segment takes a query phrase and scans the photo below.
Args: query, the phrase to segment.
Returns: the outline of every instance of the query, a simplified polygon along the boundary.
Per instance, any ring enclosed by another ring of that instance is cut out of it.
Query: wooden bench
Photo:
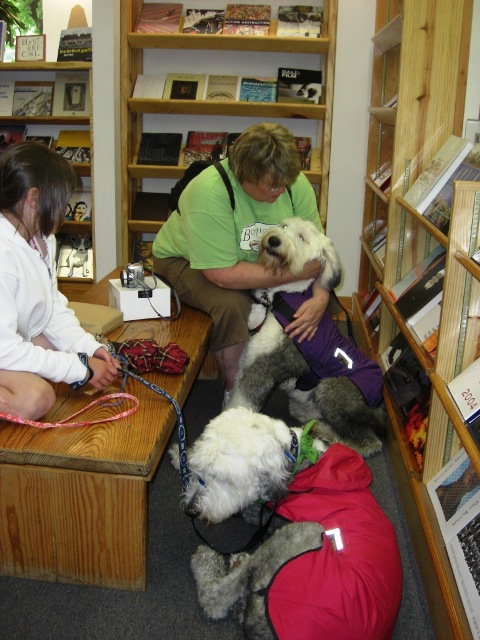
[[[41,429],[0,421],[0,574],[10,576],[138,590],[146,588],[147,483],[152,479],[176,422],[176,414],[171,402],[129,377],[124,390],[140,399],[140,408],[136,413],[119,421],[77,428]],[[183,405],[207,354],[211,320],[206,314],[185,306],[178,319],[171,321],[156,319],[127,322],[107,336],[114,341],[138,337],[155,339],[160,346],[175,341],[190,355],[190,363],[185,373],[178,375],[152,373],[145,375]],[[93,399],[98,393],[91,388],[74,392],[65,384],[56,385],[57,404],[43,421],[56,422],[67,417]],[[118,277],[118,269],[93,287],[82,299],[86,302],[108,305],[108,279]],[[122,409],[98,407],[81,417],[93,419]],[[119,391],[120,382],[106,391]]]

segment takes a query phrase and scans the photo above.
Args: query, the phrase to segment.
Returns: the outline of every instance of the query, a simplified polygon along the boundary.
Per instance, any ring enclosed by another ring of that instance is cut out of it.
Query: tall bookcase
[[[313,132],[312,146],[321,149],[321,164],[319,169],[304,172],[317,191],[321,219],[326,224],[335,59],[335,46],[337,11],[337,0],[324,0],[324,36],[320,39],[241,36],[170,34],[157,35],[134,33],[134,28],[143,0],[121,0],[122,164],[122,253],[124,262],[131,260],[133,234],[156,233],[161,225],[161,221],[132,220],[132,208],[136,192],[144,190],[168,193],[173,185],[184,173],[185,166],[160,166],[138,165],[136,161],[142,131],[181,131],[186,135],[188,129],[215,131],[220,130],[241,131],[255,122],[279,120],[299,136],[306,135],[303,128],[307,122]],[[202,100],[133,99],[132,95],[137,76],[142,73],[165,72],[165,64],[179,64],[183,57],[185,67],[166,69],[180,72],[249,74],[254,64],[256,74],[262,75],[259,70],[266,64],[270,75],[276,75],[278,67],[321,68],[324,74],[324,103],[320,105],[275,103],[221,102]],[[276,20],[272,19],[270,33],[276,33]],[[188,6],[202,8],[202,3],[195,0]],[[198,125],[192,127],[186,123],[198,120]],[[215,62],[215,70],[209,66]]]
[[[0,125],[20,124],[27,126],[27,135],[48,135],[56,139],[60,129],[89,129],[91,144],[91,152],[90,163],[81,163],[73,164],[76,173],[81,179],[85,178],[89,181],[92,195],[92,217],[90,221],[80,222],[74,222],[66,221],[58,232],[62,234],[82,234],[91,235],[95,254],[95,248],[94,219],[95,211],[93,189],[93,146],[92,123],[92,105],[90,105],[90,116],[0,116]],[[92,63],[88,62],[38,62],[28,63],[24,62],[6,63],[0,62],[0,81],[45,82],[55,82],[56,72],[88,72],[90,85],[90,100],[92,101],[91,81]],[[83,294],[93,283],[93,278],[73,278],[59,278],[59,289],[71,300],[79,300]]]
[[[388,417],[387,443],[415,546],[417,558],[435,627],[437,638],[471,638],[470,630],[432,506],[426,490],[426,483],[463,444],[478,471],[480,460],[478,449],[466,431],[446,389],[449,380],[472,361],[479,328],[477,319],[479,302],[478,271],[469,258],[478,240],[478,184],[474,187],[468,183],[457,185],[451,228],[448,239],[408,206],[401,198],[450,134],[462,135],[462,129],[472,10],[472,0],[377,0],[376,31],[373,41],[372,84],[365,189],[363,229],[373,231],[384,221],[387,225],[387,239],[383,265],[372,250],[366,232],[362,236],[358,291],[353,300],[356,335],[363,348],[378,358],[399,331],[403,333],[433,384],[423,468],[419,468],[408,443],[401,418],[386,388],[385,395]],[[435,363],[417,343],[386,292],[439,243],[447,249],[447,262],[438,348]],[[375,333],[363,315],[362,298],[375,287],[380,292],[382,301],[379,331]],[[391,165],[390,190],[384,190],[374,182],[386,163]],[[396,106],[388,106],[391,96],[396,96]]]

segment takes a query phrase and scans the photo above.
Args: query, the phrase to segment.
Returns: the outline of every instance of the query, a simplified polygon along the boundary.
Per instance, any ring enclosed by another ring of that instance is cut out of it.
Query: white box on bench
[[[159,279],[156,280],[148,275],[145,279],[146,288],[131,288],[122,286],[120,279],[109,280],[109,305],[123,312],[124,317],[124,321],[155,318],[162,316],[167,317],[171,315],[171,295],[170,288]]]

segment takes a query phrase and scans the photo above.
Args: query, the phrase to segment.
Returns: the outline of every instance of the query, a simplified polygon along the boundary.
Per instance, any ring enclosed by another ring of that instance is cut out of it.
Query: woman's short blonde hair
[[[293,184],[299,175],[301,168],[300,159],[294,136],[288,129],[281,125],[273,123],[260,123],[252,126],[245,130],[236,140],[229,154],[230,165],[236,177],[241,184],[245,182],[256,184],[268,175],[272,180],[272,185],[288,186]]]

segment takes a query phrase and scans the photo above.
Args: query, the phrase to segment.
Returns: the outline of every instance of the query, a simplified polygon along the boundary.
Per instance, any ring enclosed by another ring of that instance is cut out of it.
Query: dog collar
[[[294,431],[290,428],[291,440],[290,449],[288,450],[285,449],[284,452],[285,455],[294,466],[296,462],[298,457],[299,446],[298,439]]]
[[[265,315],[261,323],[254,328],[249,331],[252,335],[259,332],[263,326],[266,320],[268,313],[272,308],[272,303],[269,298],[267,290],[263,288],[260,298],[258,298],[254,295],[252,291],[250,292],[250,296],[255,303],[259,304],[265,308]]]

